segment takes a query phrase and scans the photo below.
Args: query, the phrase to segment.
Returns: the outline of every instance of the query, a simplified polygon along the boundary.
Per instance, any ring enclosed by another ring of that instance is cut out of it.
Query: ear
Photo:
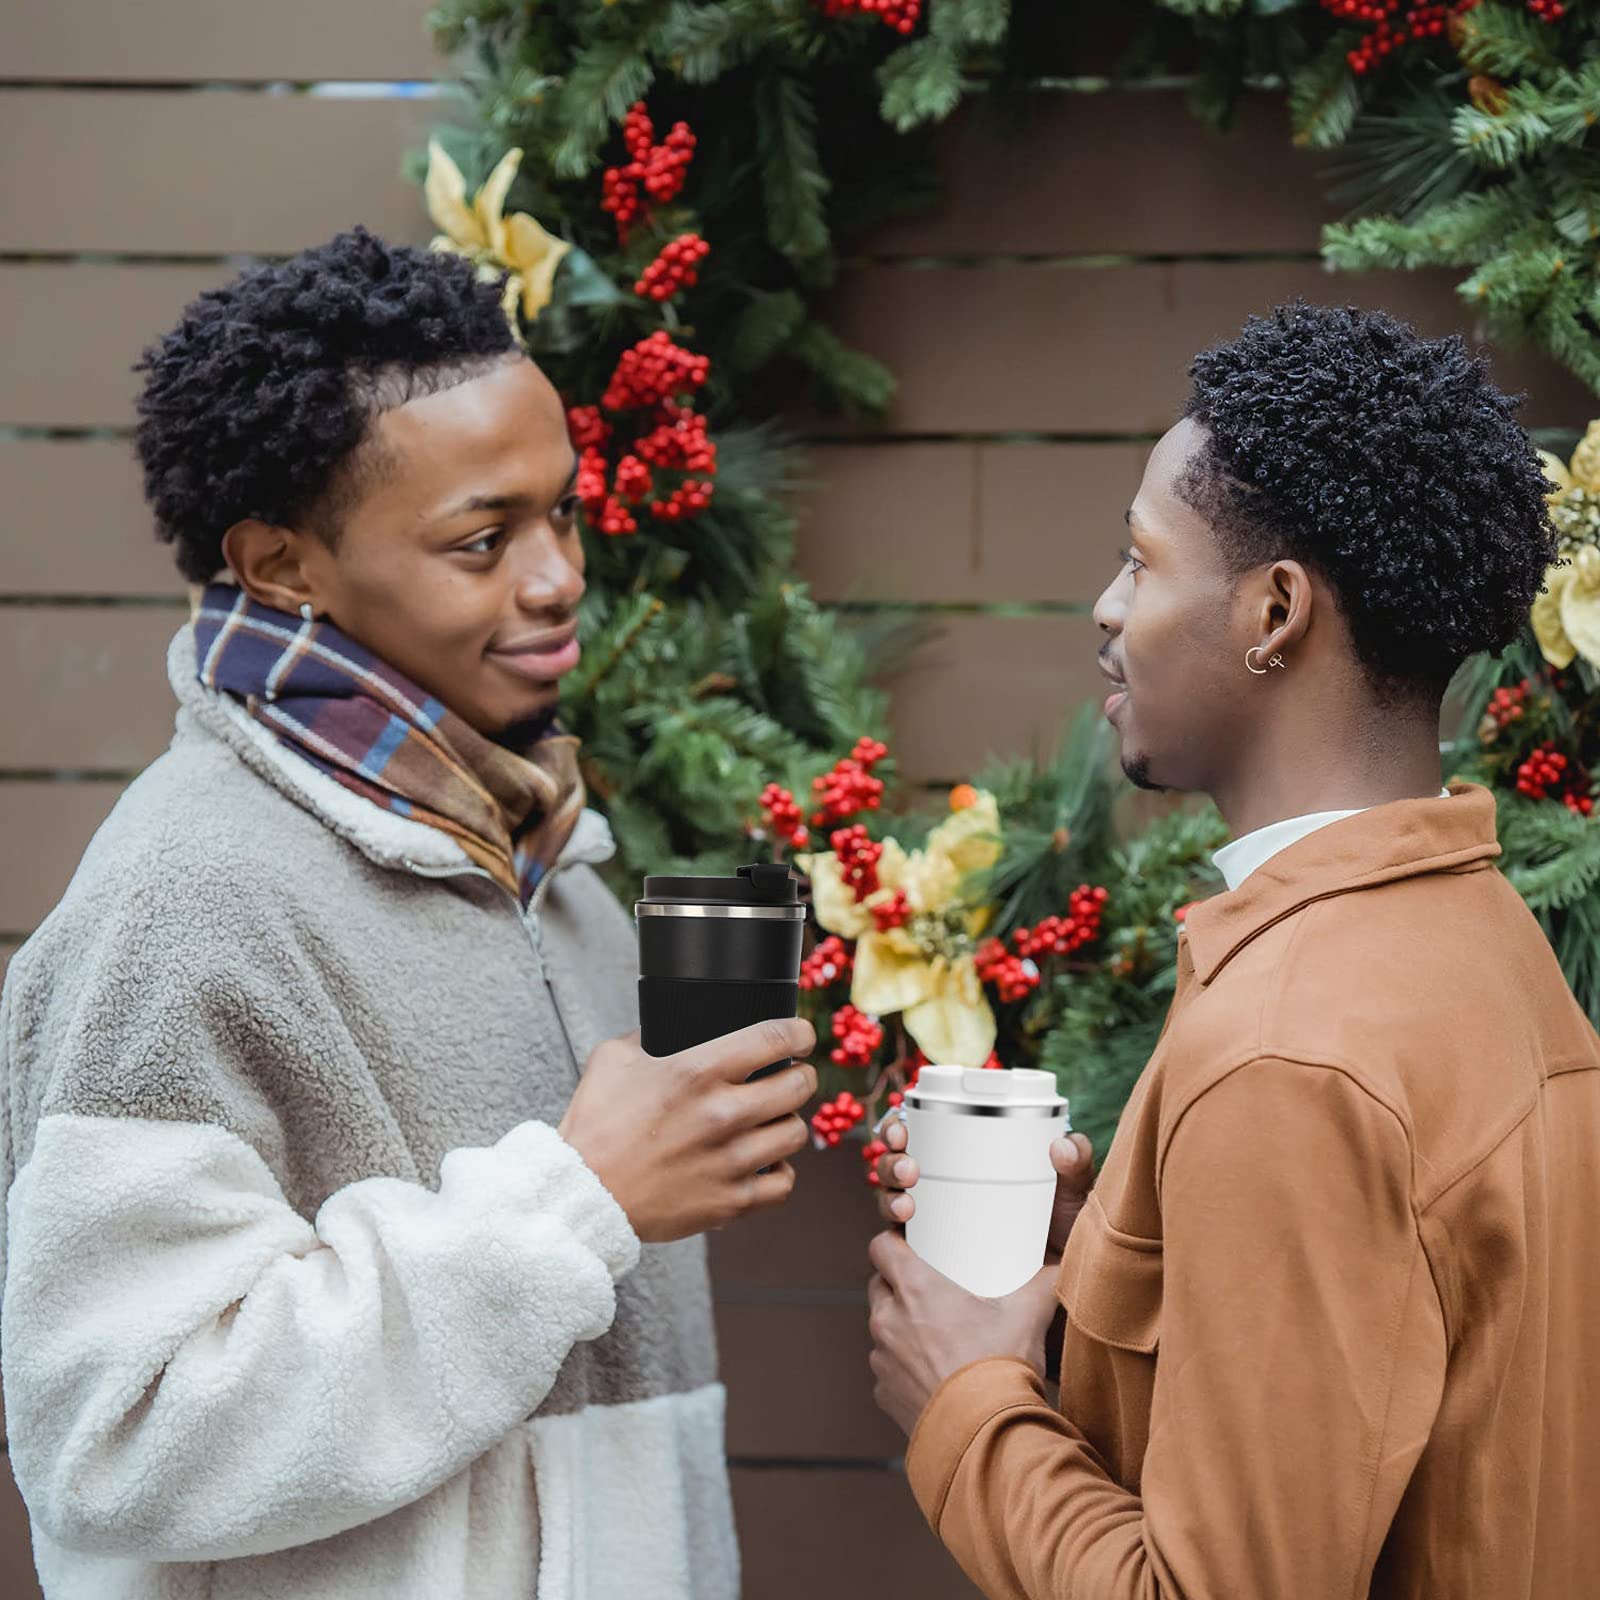
[[[1312,579],[1306,568],[1298,561],[1285,559],[1272,563],[1266,574],[1266,584],[1260,600],[1259,637],[1261,652],[1268,657],[1287,650],[1305,639],[1313,619],[1314,597]]]
[[[314,572],[315,554],[311,547],[316,541],[298,530],[251,518],[234,523],[223,536],[222,549],[230,571],[254,601],[293,615],[308,600],[319,613],[326,608],[319,604]]]

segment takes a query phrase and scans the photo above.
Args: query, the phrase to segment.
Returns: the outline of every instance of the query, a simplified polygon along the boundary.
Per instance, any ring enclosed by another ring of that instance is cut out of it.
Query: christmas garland
[[[1040,78],[1074,73],[1082,7],[953,0],[450,0],[434,23],[459,62],[472,125],[442,129],[417,171],[445,247],[505,281],[507,316],[568,401],[590,565],[583,666],[564,684],[563,714],[583,743],[586,779],[620,840],[613,885],[629,899],[644,872],[724,872],[759,853],[790,854],[809,870],[821,932],[806,961],[806,1001],[830,1057],[817,1140],[835,1144],[900,1093],[927,1057],[1053,1069],[1072,1098],[1074,1121],[1103,1145],[1166,1012],[1183,908],[1218,885],[1208,860],[1224,829],[1210,809],[1172,814],[1127,840],[1112,825],[1119,793],[1100,719],[1080,717],[1049,764],[1000,763],[953,792],[947,818],[921,816],[898,791],[875,669],[909,637],[903,621],[842,621],[791,578],[796,454],[766,420],[800,396],[856,416],[882,415],[894,394],[892,375],[839,340],[821,317],[844,250],[888,220],[937,200],[929,130],[969,97],[1025,101]],[[1340,153],[1340,194],[1369,213],[1326,232],[1324,254],[1338,267],[1450,265],[1470,269],[1460,291],[1498,329],[1539,343],[1600,390],[1600,212],[1590,128],[1600,113],[1600,29],[1554,0],[1407,6],[1399,0],[1151,0],[1117,9],[1129,71],[1185,70],[1196,112],[1222,126],[1249,86],[1284,84],[1295,140]],[[1582,1002],[1600,1018],[1600,831],[1589,823],[1589,773],[1600,758],[1600,637],[1586,632],[1585,605],[1600,583],[1600,482],[1580,450],[1555,506],[1574,542],[1525,643],[1502,662],[1475,663],[1461,692],[1472,711],[1452,759],[1497,789],[1508,872],[1546,927]]]

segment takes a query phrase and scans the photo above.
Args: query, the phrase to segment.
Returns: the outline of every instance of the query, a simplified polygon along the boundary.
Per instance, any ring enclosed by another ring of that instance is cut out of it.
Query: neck
[[[1367,737],[1309,747],[1302,738],[1280,749],[1269,742],[1254,743],[1245,753],[1237,771],[1207,788],[1235,838],[1285,819],[1324,811],[1364,809],[1402,799],[1434,797],[1441,787],[1436,713],[1408,725],[1402,738],[1395,726],[1386,727],[1381,744]]]

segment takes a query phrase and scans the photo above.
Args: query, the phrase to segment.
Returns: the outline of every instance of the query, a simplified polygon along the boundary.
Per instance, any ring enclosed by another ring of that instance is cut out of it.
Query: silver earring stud
[[[315,620],[313,608],[310,602],[303,602],[299,609],[299,613],[302,619],[306,624],[310,624]]]

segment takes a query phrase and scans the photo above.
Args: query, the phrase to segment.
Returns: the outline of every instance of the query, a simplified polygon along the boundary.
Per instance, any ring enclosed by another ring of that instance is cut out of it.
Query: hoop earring
[[[1268,668],[1285,668],[1287,664],[1278,653],[1274,653],[1268,660],[1268,667],[1264,668],[1253,665],[1251,658],[1263,653],[1261,647],[1253,647],[1245,653],[1245,665],[1250,672],[1255,675],[1267,675]]]

